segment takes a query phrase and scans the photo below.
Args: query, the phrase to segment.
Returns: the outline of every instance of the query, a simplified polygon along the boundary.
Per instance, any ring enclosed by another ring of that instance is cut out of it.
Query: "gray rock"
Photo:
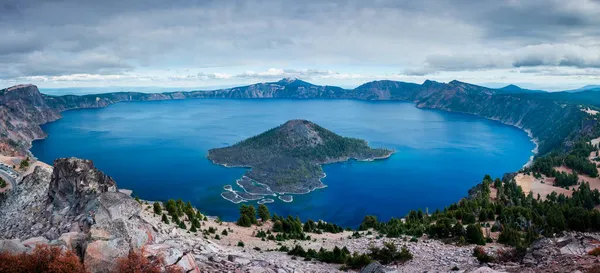
[[[97,196],[106,192],[113,192],[117,191],[116,184],[113,179],[96,169],[92,162],[93,161],[74,158],[61,158],[54,161],[54,168],[48,194],[49,200],[53,206],[55,211],[61,211],[60,215],[73,215],[86,214],[97,209]]]
[[[229,255],[228,257],[228,261],[241,265],[246,265],[250,263],[251,261],[252,260],[242,257],[233,255]]]
[[[483,267],[481,267],[471,272],[474,273],[500,273],[500,271],[497,271],[485,266]]]
[[[49,242],[49,240],[44,237],[34,237],[21,242],[24,246],[25,246],[29,248],[35,248],[36,245],[47,245]]]
[[[0,240],[0,252],[7,252],[11,254],[19,254],[27,251],[28,249],[17,239],[13,239],[11,240]]]
[[[82,233],[76,232],[69,232],[61,235],[58,239],[56,243],[60,245],[64,245],[68,250],[74,251],[79,249],[83,249],[83,247],[84,243],[87,238],[87,235]]]
[[[93,273],[100,273],[111,272],[115,266],[115,262],[120,258],[127,256],[130,250],[129,244],[125,239],[120,238],[107,241],[99,240],[90,242],[85,250],[84,263],[85,267]]]
[[[360,271],[360,273],[385,273],[387,272],[385,267],[378,262],[372,262]]]
[[[106,221],[120,219],[130,219],[133,215],[138,215],[142,209],[142,207],[139,203],[129,196],[123,193],[117,192],[106,192],[98,196],[97,201],[97,211],[94,217],[95,222],[99,222],[98,223]]]

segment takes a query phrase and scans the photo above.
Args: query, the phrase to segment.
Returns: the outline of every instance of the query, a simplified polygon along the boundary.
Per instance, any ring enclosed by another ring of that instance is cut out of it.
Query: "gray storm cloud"
[[[398,73],[408,75],[426,75],[451,71],[465,71],[541,67],[580,69],[583,74],[600,67],[600,0],[468,1],[464,0],[380,1],[290,1],[159,1],[155,0],[139,1],[124,0],[88,1],[65,0],[61,1],[27,1],[5,0],[0,6],[0,79],[17,79],[25,77],[52,77],[82,74],[99,75],[135,75],[138,71],[187,68],[217,68],[215,72],[189,73],[171,77],[184,78],[232,80],[238,78],[269,79],[283,75],[307,77],[329,77],[345,73],[321,68],[330,66],[347,67],[362,65],[391,67]],[[246,72],[223,73],[229,67],[243,67]],[[271,71],[252,67],[279,67],[283,71]]]

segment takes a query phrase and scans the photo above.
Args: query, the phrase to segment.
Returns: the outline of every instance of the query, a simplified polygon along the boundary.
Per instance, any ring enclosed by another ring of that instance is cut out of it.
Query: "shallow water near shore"
[[[116,180],[120,188],[132,189],[141,199],[155,200],[181,199],[190,201],[206,214],[213,215],[232,221],[237,218],[239,204],[234,204],[220,197],[225,185],[234,185],[246,170],[242,168],[229,168],[213,164],[206,158],[208,149],[230,145],[279,125],[291,119],[307,119],[343,136],[363,138],[372,146],[393,149],[397,152],[388,159],[369,162],[348,161],[324,166],[327,177],[322,180],[327,186],[307,194],[293,196],[293,202],[287,203],[275,198],[273,203],[267,204],[270,210],[280,215],[298,215],[303,219],[321,219],[345,226],[356,227],[367,213],[385,220],[394,217],[402,217],[411,209],[427,209],[431,212],[458,200],[487,173],[497,178],[506,172],[516,171],[527,162],[535,146],[522,130],[493,121],[468,115],[416,108],[411,102],[375,102],[344,100],[182,100],[120,103],[101,109],[88,109],[63,112],[63,119],[41,126],[50,135],[47,139],[35,141],[31,150],[36,157],[50,165],[55,158],[74,156],[93,160],[96,166]]]

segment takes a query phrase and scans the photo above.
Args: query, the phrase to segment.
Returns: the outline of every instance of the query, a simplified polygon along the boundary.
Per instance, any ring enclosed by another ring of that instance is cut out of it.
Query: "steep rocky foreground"
[[[258,237],[244,237],[249,246],[237,247],[229,241],[208,239],[160,221],[160,217],[153,214],[148,204],[139,203],[127,194],[120,191],[112,179],[96,169],[91,161],[73,158],[57,159],[52,167],[38,167],[20,183],[18,189],[0,198],[0,251],[8,251],[12,253],[29,252],[38,244],[53,245],[72,250],[82,258],[87,269],[93,272],[110,272],[117,258],[125,256],[132,249],[143,249],[145,255],[153,259],[163,259],[166,265],[176,264],[188,272],[340,272],[337,265],[297,260],[279,251],[254,250],[251,245],[263,243]],[[406,264],[390,267],[372,264],[361,272],[448,272],[456,268],[461,272],[548,272],[573,272],[577,270],[585,270],[599,263],[598,259],[586,253],[600,244],[600,235],[573,233],[556,239],[541,239],[534,243],[521,263],[510,262],[499,264],[481,265],[472,255],[473,246],[457,246],[423,238],[416,242],[409,242],[405,239],[378,239],[373,236],[351,239],[346,238],[347,233],[336,239],[319,242],[320,246],[330,249],[335,246],[346,247],[353,252],[366,253],[370,245],[381,246],[385,240],[409,248],[415,257]],[[210,220],[202,224],[204,229],[208,226],[220,228],[231,227],[233,237],[237,234],[255,232],[253,228],[238,227],[233,224]],[[502,249],[499,245],[488,245],[490,253]],[[295,242],[287,241],[283,243],[292,246]]]
[[[126,101],[168,100],[199,98],[228,98],[249,99],[272,98],[386,100],[399,100],[416,102],[417,107],[437,109],[472,114],[495,120],[527,130],[539,143],[540,153],[544,153],[564,142],[568,135],[574,132],[585,133],[585,129],[590,127],[583,122],[585,116],[578,105],[559,102],[533,94],[524,95],[510,94],[496,90],[457,81],[446,83],[426,81],[421,85],[410,83],[391,81],[377,81],[366,83],[352,90],[331,86],[318,86],[299,80],[285,79],[277,82],[261,83],[239,87],[210,91],[174,92],[155,94],[149,94],[134,92],[124,92],[77,96],[72,95],[60,96],[50,96],[39,93],[37,87],[32,85],[20,85],[0,90],[0,153],[12,155],[24,155],[29,148],[32,140],[45,137],[45,133],[40,129],[40,125],[60,118],[60,112],[73,109],[106,107],[111,104]]]
[[[56,245],[73,251],[82,257],[86,268],[92,272],[108,272],[112,269],[117,258],[126,256],[130,249],[144,249],[144,254],[151,257],[161,257],[167,265],[175,264],[183,268],[185,272],[220,272],[239,269],[251,270],[255,268],[272,268],[268,272],[277,272],[276,268],[300,267],[313,272],[327,272],[336,269],[330,266],[312,265],[299,265],[287,257],[282,257],[290,263],[281,263],[279,257],[268,260],[257,259],[240,249],[222,247],[199,236],[190,234],[186,231],[160,222],[159,218],[143,211],[142,205],[125,193],[120,192],[112,179],[95,169],[91,161],[70,158],[56,160],[53,169],[37,167],[34,172],[23,180],[18,190],[11,192],[0,201],[0,239],[0,250],[15,253],[30,251],[38,244]]]

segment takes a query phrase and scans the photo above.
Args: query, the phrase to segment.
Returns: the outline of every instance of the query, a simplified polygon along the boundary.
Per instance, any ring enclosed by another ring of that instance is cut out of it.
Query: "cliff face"
[[[34,139],[46,137],[46,135],[38,125],[58,119],[60,115],[58,111],[47,104],[42,94],[40,94],[36,86],[30,85],[19,85],[4,90],[0,90],[0,153],[5,154],[23,154],[29,147],[29,142]]]
[[[26,154],[32,140],[45,137],[45,133],[40,129],[39,125],[60,118],[60,112],[73,109],[106,107],[111,104],[126,101],[166,100],[195,98],[242,99],[281,98],[304,99],[349,99],[372,100],[402,100],[415,102],[417,107],[437,109],[471,114],[495,120],[524,129],[539,141],[539,152],[543,154],[560,145],[570,133],[580,131],[585,115],[576,104],[562,103],[558,100],[548,99],[547,94],[512,94],[471,84],[455,81],[446,84],[433,81],[425,81],[422,85],[393,81],[372,81],[351,90],[333,86],[319,86],[295,79],[285,79],[277,82],[261,83],[239,87],[210,91],[174,92],[155,94],[149,94],[134,92],[124,92],[78,96],[71,95],[63,96],[50,96],[41,94],[34,85],[22,85],[0,90],[0,154]]]

